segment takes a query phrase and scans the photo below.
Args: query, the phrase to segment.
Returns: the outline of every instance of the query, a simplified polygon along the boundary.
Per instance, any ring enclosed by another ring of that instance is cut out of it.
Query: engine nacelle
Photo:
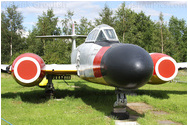
[[[174,79],[176,76],[178,72],[178,69],[176,61],[171,57],[165,54],[159,53],[150,53],[150,55],[152,58],[154,66],[154,69],[153,74],[151,78],[148,83],[151,84],[160,84],[165,83]]]
[[[35,54],[31,53],[24,53],[26,54],[22,54],[15,59],[12,65],[11,70],[12,74],[14,78],[20,85],[29,87],[37,85],[41,82],[45,75],[45,72],[41,70],[45,65],[45,64],[42,58],[39,56]]]

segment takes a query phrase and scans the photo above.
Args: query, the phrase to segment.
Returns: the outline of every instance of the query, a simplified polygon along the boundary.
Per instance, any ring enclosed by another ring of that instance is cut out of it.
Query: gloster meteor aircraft
[[[72,45],[71,64],[56,64],[46,65],[41,57],[37,55],[32,53],[28,53],[22,54],[15,59],[10,69],[11,72],[14,78],[20,85],[24,86],[29,87],[37,85],[42,81],[45,76],[48,79],[46,87],[47,92],[53,93],[54,89],[52,79],[58,78],[63,79],[70,75],[77,75],[81,78],[88,81],[100,84],[116,87],[117,99],[114,105],[114,108],[119,107],[125,108],[127,102],[125,94],[125,90],[137,89],[141,87],[147,83],[152,84],[161,84],[170,81],[175,78],[178,72],[178,66],[175,60],[171,57],[165,54],[159,53],[149,53],[145,50],[137,45],[120,43],[114,29],[108,25],[102,24],[93,29],[88,35],[76,35],[73,28],[73,34],[69,35],[37,36],[37,38],[73,38]],[[86,38],[85,42],[76,48],[76,38]],[[114,113],[118,111],[114,110]]]

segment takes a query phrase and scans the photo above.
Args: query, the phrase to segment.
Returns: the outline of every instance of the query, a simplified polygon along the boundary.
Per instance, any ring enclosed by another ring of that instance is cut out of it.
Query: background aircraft
[[[114,29],[114,28],[104,24],[98,26],[91,31],[88,36],[84,35],[76,35],[73,27],[72,35],[55,36],[37,36],[37,38],[73,38],[72,45],[71,64],[56,64],[46,65],[41,57],[35,54],[31,53],[26,53],[19,56],[15,59],[9,71],[11,72],[14,78],[20,85],[24,86],[29,87],[37,85],[42,81],[42,84],[39,86],[44,85],[46,89],[46,93],[53,96],[54,89],[52,81],[55,78],[63,79],[70,78],[70,75],[77,75],[81,78],[85,80],[100,84],[116,87],[117,100],[114,104],[114,109],[112,113],[113,115],[118,116],[119,114],[123,116],[123,119],[130,117],[126,111],[126,107],[127,101],[125,93],[127,89],[128,90],[137,89],[147,83],[154,84],[161,84],[170,81],[175,78],[178,72],[178,68],[180,67],[173,58],[167,55],[160,53],[149,53],[145,50],[137,45],[120,43]],[[85,42],[76,48],[76,38],[86,38]],[[7,71],[8,67],[5,65],[1,68]],[[46,76],[47,80],[42,80]]]

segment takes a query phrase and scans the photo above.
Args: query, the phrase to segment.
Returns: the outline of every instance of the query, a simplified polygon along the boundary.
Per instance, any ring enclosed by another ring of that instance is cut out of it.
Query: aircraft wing
[[[187,62],[180,62],[182,63],[177,63],[178,69],[187,69]]]
[[[43,72],[44,70],[46,74],[61,75],[70,74],[77,75],[77,69],[75,64],[52,64],[48,65],[45,65],[43,69],[42,70]]]
[[[1,64],[1,71],[3,72],[7,72],[8,74],[9,67],[8,69],[6,68],[11,66],[7,64]]]
[[[76,65],[72,64],[49,64],[48,66],[48,64],[44,66],[42,70],[43,71],[47,74],[59,75],[63,75],[68,74],[77,75],[77,70]],[[7,64],[2,64],[1,67],[1,71],[3,72],[7,72],[7,74],[9,69],[11,71],[11,66]],[[7,67],[10,67],[10,68],[7,69]]]
[[[79,38],[87,38],[87,35],[48,35],[44,36],[36,36],[36,38],[74,38],[72,39]]]

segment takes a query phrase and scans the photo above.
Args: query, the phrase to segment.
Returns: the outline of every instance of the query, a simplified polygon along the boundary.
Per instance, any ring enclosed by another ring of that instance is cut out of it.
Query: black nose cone
[[[101,62],[101,71],[104,78],[107,83],[111,85],[128,89],[135,89],[140,87],[147,83],[151,76],[153,72],[153,62],[149,54],[142,48],[138,46],[130,44],[114,44],[111,48],[107,50],[107,51],[104,55]]]

